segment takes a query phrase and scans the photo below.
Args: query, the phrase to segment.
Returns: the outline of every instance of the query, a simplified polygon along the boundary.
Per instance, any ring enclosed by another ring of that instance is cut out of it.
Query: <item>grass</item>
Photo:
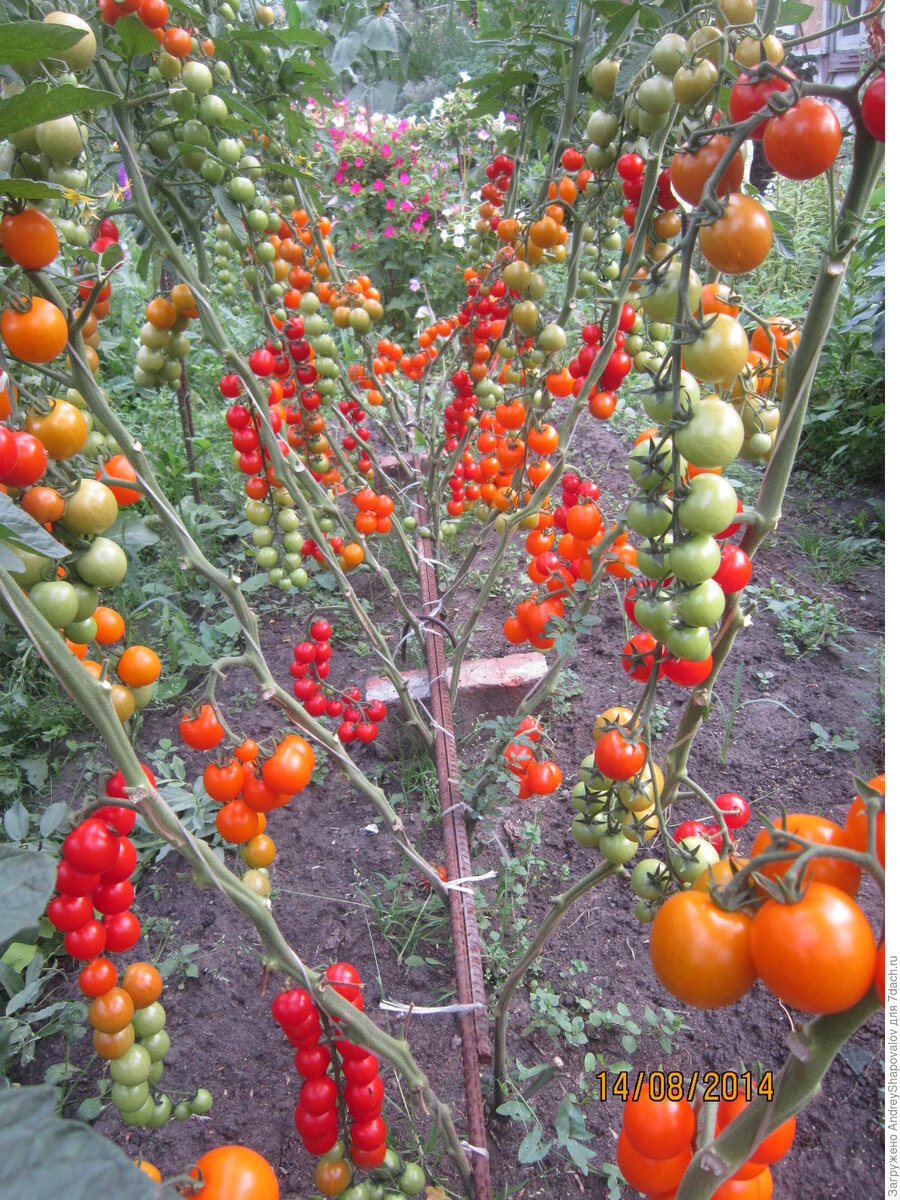
[[[846,621],[839,605],[823,596],[816,597],[805,595],[794,587],[771,578],[767,585],[750,585],[744,590],[776,618],[777,629],[785,657],[794,659],[824,648],[837,653],[847,652],[843,641],[854,630]]]

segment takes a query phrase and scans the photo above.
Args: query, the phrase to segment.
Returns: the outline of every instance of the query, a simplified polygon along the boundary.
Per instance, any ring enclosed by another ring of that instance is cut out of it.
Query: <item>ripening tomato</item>
[[[646,757],[646,745],[634,736],[627,736],[618,729],[610,729],[601,733],[595,744],[594,761],[599,771],[609,779],[624,781],[631,778],[642,770]]]
[[[671,166],[671,183],[677,193],[689,204],[696,205],[700,202],[705,185],[729,148],[731,139],[726,134],[715,134],[694,152],[679,151],[674,154]],[[716,190],[717,196],[722,197],[729,191],[735,195],[743,183],[744,161],[739,150],[730,161]]]
[[[226,803],[239,797],[243,788],[244,776],[244,770],[238,760],[234,758],[222,765],[212,762],[204,768],[203,777],[204,788],[211,798],[219,803]]]
[[[840,826],[826,818],[813,814],[795,813],[787,815],[785,820],[776,823],[776,827],[821,846],[850,847],[844,831]],[[812,859],[807,866],[804,879],[828,884],[841,890],[852,897],[856,896],[860,883],[860,868],[853,863],[842,858],[825,856]],[[770,879],[782,878],[793,864],[794,859],[770,863],[760,868],[760,873]],[[753,843],[750,857],[758,857],[772,846],[772,838],[766,829],[761,829]],[[795,849],[799,855],[803,848],[799,843],[793,844],[779,842],[779,848],[790,851]]]
[[[235,799],[224,805],[216,815],[216,827],[223,840],[233,844],[242,844],[257,835],[258,823],[257,813],[252,809],[241,799]]]
[[[790,84],[782,78],[774,77],[755,81],[745,74],[740,74],[732,87],[729,103],[729,114],[732,122],[742,122],[764,107],[773,94],[788,90]],[[762,140],[768,122],[768,118],[761,118],[753,128],[751,136],[755,140]],[[793,75],[788,69],[781,67],[781,73],[789,76]]]
[[[712,267],[727,274],[740,274],[754,270],[766,259],[773,242],[773,233],[771,221],[764,207],[755,199],[743,193],[733,192],[729,197],[722,215],[710,223],[702,225],[699,232],[699,243],[702,252]]]
[[[124,454],[118,454],[113,456],[103,464],[102,471],[107,477],[118,479],[124,482],[137,483],[137,474],[129,461]],[[119,506],[124,507],[140,502],[143,497],[140,491],[108,484]],[[96,478],[101,479],[101,468],[97,469]]]
[[[863,95],[861,103],[861,113],[863,124],[871,136],[882,142],[886,140],[885,110],[886,90],[886,75],[882,73],[875,76]]]
[[[636,1190],[648,1194],[659,1193],[677,1187],[691,1160],[691,1151],[689,1145],[674,1155],[666,1159],[653,1159],[638,1152],[623,1129],[618,1138],[616,1156],[618,1166],[627,1183]]]
[[[181,736],[187,745],[196,750],[208,750],[213,748],[221,742],[224,737],[224,731],[211,705],[207,703],[202,706],[199,714],[193,718],[189,715],[182,717],[179,726]]]
[[[129,994],[119,987],[114,987],[107,992],[93,1000],[89,1008],[88,1017],[91,1026],[100,1033],[114,1034],[121,1031],[130,1024],[135,1011],[134,1004]]]
[[[57,306],[35,295],[24,312],[9,307],[0,313],[0,336],[13,356],[25,362],[40,363],[52,361],[64,350],[68,335],[68,329],[65,315]],[[23,305],[29,302],[22,296],[21,301]]]
[[[218,1147],[201,1156],[189,1173],[194,1178],[202,1178],[203,1186],[193,1193],[194,1200],[278,1200],[279,1192],[277,1178],[271,1166],[263,1157],[251,1149],[237,1145],[227,1145]]]
[[[699,1008],[717,1008],[731,1005],[751,988],[757,976],[750,948],[751,918],[743,912],[727,912],[716,905],[708,893],[690,890],[674,894],[666,900],[655,917],[650,933],[650,955],[654,970],[664,987],[683,1002]]]
[[[6,213],[0,223],[0,243],[13,262],[27,270],[39,270],[52,263],[59,253],[59,240],[56,227],[47,215],[35,208],[26,208],[18,212]]]
[[[854,800],[847,815],[844,827],[847,843],[851,848],[863,852],[868,851],[868,812],[866,802],[858,795]],[[876,817],[876,838],[875,849],[877,857],[882,867],[885,865],[885,809],[883,804]],[[868,785],[885,796],[885,776],[881,773],[868,781]]]
[[[858,1002],[871,987],[877,956],[876,942],[868,921],[856,902],[840,890],[827,884],[813,882],[798,903],[782,903],[773,899],[766,901],[753,919],[750,940],[753,963],[763,983],[785,1004],[811,1014],[842,1012]]]
[[[640,1154],[653,1160],[668,1159],[681,1154],[691,1144],[696,1124],[693,1110],[687,1100],[651,1099],[649,1088],[644,1082],[639,1095],[629,1094],[623,1109],[622,1128],[633,1148]]]
[[[163,989],[163,979],[157,968],[149,962],[134,962],[127,967],[123,976],[121,986],[132,998],[136,1009],[143,1009],[160,999]]]

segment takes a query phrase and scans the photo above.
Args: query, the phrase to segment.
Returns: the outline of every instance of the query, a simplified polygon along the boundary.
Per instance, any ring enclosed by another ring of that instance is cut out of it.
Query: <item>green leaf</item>
[[[31,63],[49,58],[59,58],[61,53],[83,39],[86,31],[65,25],[49,24],[37,21],[24,20],[11,22],[2,26],[3,34],[0,43],[0,63],[5,64]]]
[[[392,18],[385,16],[369,16],[360,20],[356,27],[356,31],[366,47],[371,50],[391,53],[395,54],[399,52],[399,40],[395,23]]]
[[[39,828],[42,837],[48,837],[57,830],[68,812],[68,805],[63,801],[56,801],[45,810],[40,819]],[[46,779],[46,760],[41,760],[44,764],[44,774],[42,778]],[[41,784],[33,784],[38,788]]]
[[[266,29],[257,29],[239,28],[228,32],[219,44],[224,46],[228,43],[242,44],[255,46],[266,45],[288,50],[299,45],[318,47],[326,46],[329,40],[326,35],[318,31],[303,27],[281,28],[270,27]]]
[[[6,137],[11,133],[53,119],[72,114],[104,108],[116,102],[118,98],[112,93],[100,90],[68,84],[52,87],[43,82],[34,82],[26,87],[23,92],[0,102],[0,137]]]
[[[0,540],[5,541],[21,549],[56,559],[68,557],[69,550],[58,542],[37,522],[12,501],[5,493],[0,492]]]
[[[136,15],[129,15],[116,21],[115,29],[123,48],[127,52],[122,56],[129,59],[137,55],[148,55],[154,53],[158,48],[158,43],[153,33],[139,19]]]
[[[162,1188],[142,1172],[137,1170],[129,1157],[110,1141],[79,1122],[61,1119],[56,1115],[57,1093],[51,1086],[10,1088],[0,1094],[0,1195],[46,1197],[65,1194],[67,1200],[95,1200],[99,1196],[123,1195],[132,1200],[159,1200],[177,1195],[171,1188]]]
[[[15,941],[9,945],[4,953],[0,962],[13,970],[21,974],[37,954],[37,945]]]
[[[3,820],[4,829],[11,841],[20,842],[24,840],[27,834],[30,822],[30,815],[21,801],[17,799],[9,809],[4,813]]]
[[[0,178],[0,194],[27,200],[38,199],[65,199],[67,190],[59,185],[47,182],[26,179]]]
[[[14,846],[0,845],[0,944],[12,940],[19,933],[36,925],[54,891],[56,876],[56,864],[50,856],[42,853],[24,850]],[[0,1164],[5,1157],[0,1149]],[[2,1181],[2,1168],[0,1168],[0,1181]],[[5,1124],[0,1119],[0,1128]],[[0,1185],[0,1196],[4,1191]]]
[[[551,1141],[542,1138],[540,1126],[535,1125],[528,1132],[520,1145],[518,1153],[518,1161],[523,1164],[535,1163],[543,1159],[549,1152],[551,1148]]]

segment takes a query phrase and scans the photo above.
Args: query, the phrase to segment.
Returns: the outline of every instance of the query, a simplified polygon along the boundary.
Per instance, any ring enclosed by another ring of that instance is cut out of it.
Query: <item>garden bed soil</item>
[[[236,1141],[256,1148],[275,1166],[285,1200],[312,1194],[314,1161],[303,1151],[292,1120],[299,1084],[292,1051],[270,1014],[270,1002],[283,980],[270,976],[264,993],[258,942],[252,929],[216,892],[196,888],[183,861],[172,853],[140,880],[138,914],[172,920],[171,945],[198,942],[198,978],[171,977],[164,996],[172,1045],[162,1083],[176,1096],[207,1086],[215,1099],[210,1117],[169,1123],[163,1132],[127,1129],[110,1105],[94,1128],[173,1176],[214,1145]],[[738,844],[745,853],[759,824],[755,813],[808,810],[842,821],[854,793],[851,775],[883,768],[883,736],[877,720],[877,646],[883,635],[883,573],[863,566],[851,584],[828,584],[828,596],[852,616],[844,654],[824,649],[788,661],[772,612],[759,610],[722,671],[708,719],[696,742],[691,771],[711,794],[732,790],[748,797],[754,813]],[[780,1067],[786,1058],[785,1040],[796,1018],[758,985],[735,1006],[715,1013],[685,1010],[662,990],[648,962],[649,927],[636,922],[628,879],[618,875],[579,901],[555,933],[540,964],[540,975],[570,1007],[597,984],[601,1010],[623,1002],[642,1029],[635,1051],[626,1054],[614,1028],[578,1047],[539,1029],[523,1034],[532,1018],[527,980],[511,1006],[509,1062],[552,1065],[556,1075],[531,1101],[550,1139],[558,1104],[568,1091],[582,1096],[584,1053],[682,1073]],[[333,772],[269,818],[276,847],[274,911],[287,938],[311,965],[350,960],[363,974],[367,1012],[399,1034],[403,1021],[377,1012],[381,999],[432,1006],[453,1001],[452,955],[446,923],[416,949],[420,960],[402,966],[380,932],[366,889],[378,891],[385,907],[402,894],[411,914],[437,915],[440,902],[412,878],[367,802]],[[593,715],[639,693],[621,669],[622,617],[615,596],[604,590],[595,608],[602,621],[584,639],[545,719],[567,784],[555,798],[510,802],[491,830],[479,830],[475,872],[495,870],[505,856],[523,855],[523,823],[540,821],[538,886],[530,890],[521,913],[534,930],[554,893],[595,866],[598,854],[574,843],[569,796],[581,759],[590,751]],[[830,1200],[845,1196],[849,1179],[855,1196],[879,1195],[883,1177],[883,1025],[876,1015],[837,1059],[814,1103],[799,1117],[795,1145],[775,1170],[775,1195],[797,1200]],[[524,1127],[493,1116],[489,1129],[493,1194],[560,1200],[607,1195],[603,1177],[584,1176],[556,1149],[534,1167],[516,1161]],[[413,1016],[409,1043],[438,1095],[450,1103],[466,1135],[458,1030],[452,1016]],[[401,766],[385,757],[386,738],[370,748],[352,750],[362,769],[378,772],[387,795],[407,792],[404,822],[424,853],[438,863],[442,847],[435,795],[419,792],[414,761]],[[782,535],[755,559],[756,582],[786,581],[813,598],[824,590]],[[588,471],[611,496],[624,484],[622,437],[591,421],[580,444],[588,462],[611,463],[607,472]],[[584,1108],[596,1164],[614,1162],[621,1103],[594,1099]],[[306,632],[288,613],[263,624],[263,644],[285,684],[294,643]],[[410,1145],[410,1119],[426,1137],[427,1124],[385,1072],[385,1116],[403,1154]],[[472,657],[506,653],[501,624],[512,609],[506,599],[491,599]],[[337,644],[330,679],[344,687],[377,672],[377,663]],[[666,1055],[644,1017],[646,1005],[671,1008],[685,1020]],[[178,709],[149,713],[139,743],[151,747],[165,736],[178,745]],[[859,751],[813,749],[812,721],[834,734],[857,729]],[[277,711],[256,702],[240,727],[257,738],[280,728]],[[250,675],[236,670],[218,692],[230,709],[246,709]],[[784,521],[822,528],[825,508],[793,502]],[[671,736],[685,692],[668,685],[660,700],[672,705],[661,743]],[[739,667],[738,712],[723,765],[720,757]],[[862,899],[877,932],[881,923],[879,898],[866,886]],[[436,1177],[454,1194],[459,1187],[445,1158]],[[485,934],[496,919],[491,882],[486,884]],[[202,770],[204,756],[185,752],[188,780]],[[28,1074],[38,1079],[55,1051],[50,1044]],[[865,506],[867,497],[849,492],[842,502],[850,513]],[[380,620],[389,609],[374,588],[371,598]],[[477,763],[483,741],[467,748],[463,757]],[[159,946],[142,942],[134,953],[153,954]],[[586,962],[584,973],[570,974],[573,958]],[[402,889],[383,881],[407,874]],[[464,613],[473,593],[458,598]],[[73,1049],[87,1056],[87,1041]]]

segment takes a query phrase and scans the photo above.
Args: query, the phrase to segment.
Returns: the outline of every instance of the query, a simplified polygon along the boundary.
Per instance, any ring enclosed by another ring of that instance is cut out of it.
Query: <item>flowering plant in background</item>
[[[368,112],[343,100],[314,114],[320,133],[317,148],[316,174],[333,222],[331,237],[339,260],[343,255],[381,279],[384,308],[398,328],[411,327],[421,306],[440,312],[454,293],[457,270],[462,269],[467,221],[479,198],[468,196],[467,180],[471,155],[490,148],[503,128],[503,118],[480,125],[468,116],[470,97],[461,88],[434,100],[430,117],[406,117]]]

